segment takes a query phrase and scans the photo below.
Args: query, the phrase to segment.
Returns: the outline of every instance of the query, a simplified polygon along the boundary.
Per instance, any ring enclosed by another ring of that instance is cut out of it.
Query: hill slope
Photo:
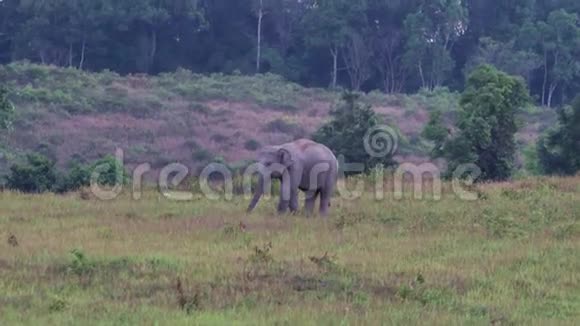
[[[219,157],[229,162],[245,161],[252,158],[256,149],[262,145],[275,144],[311,135],[325,120],[331,107],[338,98],[338,94],[318,89],[309,89],[287,82],[275,75],[248,76],[198,75],[185,70],[157,76],[132,75],[123,77],[111,72],[89,73],[77,70],[19,63],[0,67],[0,83],[7,85],[18,111],[14,131],[4,137],[4,155],[2,169],[27,151],[41,152],[55,160],[62,168],[72,159],[90,161],[115,152],[116,147],[123,150],[125,163],[129,168],[142,163],[150,163],[155,170],[169,163],[178,162],[193,168]],[[402,133],[399,160],[421,161],[426,159],[427,144],[419,136],[432,108],[444,109],[450,119],[457,108],[458,95],[444,91],[438,93],[390,96],[377,93],[367,94],[364,98],[389,124],[396,125]],[[554,119],[552,113],[538,111],[526,118],[525,127],[518,136],[522,146],[536,139],[539,132]]]

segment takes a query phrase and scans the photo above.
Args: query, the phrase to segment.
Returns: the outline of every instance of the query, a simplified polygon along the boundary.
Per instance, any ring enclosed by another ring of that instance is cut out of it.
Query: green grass
[[[441,201],[395,200],[389,192],[383,202],[374,200],[369,191],[358,201],[335,199],[330,219],[307,219],[301,216],[275,217],[273,200],[262,202],[254,215],[244,215],[243,210],[248,201],[238,196],[231,202],[209,200],[199,197],[189,202],[171,202],[158,193],[149,190],[140,201],[131,200],[128,193],[111,202],[102,202],[77,193],[65,196],[47,195],[35,196],[3,192],[0,198],[0,324],[160,324],[264,325],[279,324],[332,325],[339,324],[367,325],[390,324],[484,325],[495,324],[579,324],[580,318],[580,179],[526,179],[514,184],[485,185],[480,187],[480,200],[469,202],[454,198],[447,186]]]

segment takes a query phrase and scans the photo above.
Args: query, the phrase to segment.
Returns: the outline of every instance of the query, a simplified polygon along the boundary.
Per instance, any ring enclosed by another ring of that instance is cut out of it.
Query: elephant
[[[289,210],[293,213],[298,212],[298,189],[306,194],[305,211],[309,216],[313,213],[317,197],[320,197],[320,205],[319,212],[321,216],[327,217],[329,213],[330,203],[337,183],[339,166],[338,161],[333,152],[324,145],[308,139],[299,139],[291,142],[276,146],[266,146],[257,153],[257,169],[259,173],[259,180],[251,202],[247,210],[248,213],[252,212],[264,193],[266,187],[272,179],[281,181],[279,204],[277,210],[279,214],[284,214]]]

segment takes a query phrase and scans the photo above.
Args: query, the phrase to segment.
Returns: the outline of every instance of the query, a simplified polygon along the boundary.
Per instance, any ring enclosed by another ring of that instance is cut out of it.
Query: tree
[[[359,102],[359,95],[355,93],[347,92],[342,95],[342,103],[331,112],[332,120],[321,127],[313,136],[313,140],[324,144],[334,151],[338,155],[343,155],[346,162],[364,164],[364,172],[369,172],[380,163],[385,167],[390,167],[395,165],[392,155],[395,153],[388,153],[383,157],[373,157],[366,151],[364,142],[368,131],[379,126],[380,122],[379,118],[369,105],[364,105]],[[354,174],[355,172],[346,171],[346,174]]]
[[[5,88],[0,86],[0,130],[10,129],[14,113],[14,107],[10,101],[9,101],[7,96],[8,92]]]
[[[578,16],[574,13],[568,13],[565,9],[560,9],[550,13],[546,21],[541,21],[537,23],[535,31],[529,27],[528,29],[531,33],[536,36],[538,46],[543,58],[543,63],[542,104],[551,107],[554,95],[557,89],[573,80],[577,76],[580,71],[580,64],[577,59],[580,52],[580,30]]]
[[[42,155],[36,154],[28,154],[26,157],[26,162],[23,164],[15,164],[11,166],[10,173],[7,178],[7,188],[28,193],[39,193],[51,191],[56,184],[57,180],[57,174],[55,168],[55,162],[51,161]]]
[[[514,39],[507,42],[497,41],[489,37],[484,37],[480,39],[480,44],[476,53],[470,58],[465,71],[469,73],[475,68],[484,64],[489,64],[511,75],[515,75],[523,77],[529,84],[532,82],[533,72],[542,66],[542,61],[541,57],[532,51],[519,49]]]
[[[429,140],[433,142],[433,149],[430,155],[435,158],[442,156],[445,144],[449,135],[449,131],[444,125],[442,121],[442,115],[441,111],[437,110],[430,113],[430,118],[427,124],[424,128],[422,132],[422,136]]]
[[[539,162],[543,172],[547,174],[572,175],[580,171],[580,96],[577,96],[571,106],[563,108],[559,112],[559,124],[539,139],[537,147]]]
[[[407,38],[404,63],[411,70],[418,71],[421,87],[431,90],[442,85],[454,67],[455,63],[451,55],[451,51],[458,38],[464,34],[468,24],[468,16],[462,0],[442,0],[438,1],[424,1],[415,13],[408,15],[405,21],[405,31]]]
[[[344,46],[341,48],[346,70],[349,76],[351,83],[351,89],[358,92],[365,81],[366,82],[371,76],[370,63],[371,55],[371,51],[367,45],[369,42],[363,35],[352,31],[348,36]]]
[[[310,0],[311,2],[303,23],[305,30],[305,40],[310,46],[327,48],[332,58],[331,87],[336,88],[338,80],[339,60],[340,51],[344,47],[352,32],[358,28],[365,25],[365,17],[366,1],[360,0]]]
[[[130,1],[117,1],[115,4],[116,18],[118,26],[122,28],[128,28],[132,33],[133,37],[137,42],[137,47],[136,66],[138,71],[145,72],[150,72],[156,60],[160,41],[163,41],[159,36],[174,37],[180,35],[164,35],[167,31],[176,32],[167,26],[185,21],[189,23],[189,29],[185,32],[194,33],[205,26],[205,21],[197,0],[132,0]]]
[[[380,76],[380,80],[383,91],[387,93],[398,93],[404,90],[407,75],[409,71],[403,63],[403,57],[405,42],[404,21],[407,16],[415,7],[414,1],[379,0],[369,2],[367,10],[367,18],[369,22],[369,32],[371,40],[370,42],[373,52],[372,60]]]
[[[454,171],[459,165],[466,163],[476,164],[481,170],[483,174],[481,178],[485,180],[500,181],[508,179],[511,175],[514,163],[516,147],[514,135],[517,131],[516,114],[520,108],[526,105],[530,102],[529,94],[524,81],[520,78],[508,75],[489,65],[483,65],[472,72],[468,79],[466,89],[463,94],[460,102],[461,108],[456,126],[458,130],[458,134],[446,142],[444,152],[449,162],[450,172]]]

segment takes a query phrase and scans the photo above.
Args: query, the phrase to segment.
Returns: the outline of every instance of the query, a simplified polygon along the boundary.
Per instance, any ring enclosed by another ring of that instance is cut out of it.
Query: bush
[[[90,177],[91,173],[89,168],[75,162],[69,171],[68,175],[62,177],[55,190],[57,192],[61,193],[78,190],[82,188],[90,185]]]
[[[580,95],[573,102],[572,107],[567,107],[559,111],[559,122],[558,126],[549,131],[539,139],[537,146],[537,154],[542,171],[547,174],[568,175],[573,175],[580,170]]]
[[[343,155],[345,160],[350,163],[360,163],[364,164],[364,172],[368,173],[380,163],[386,168],[396,165],[393,159],[396,139],[390,139],[393,143],[384,145],[391,147],[385,155],[381,157],[373,157],[367,151],[364,145],[366,135],[368,131],[374,128],[379,127],[380,123],[379,118],[369,105],[364,105],[359,103],[360,95],[348,92],[342,95],[343,103],[331,112],[333,119],[318,130],[313,137],[313,140],[326,145],[338,155]],[[348,171],[345,174],[355,174]],[[395,135],[385,135],[386,136],[397,136]]]
[[[112,155],[108,155],[103,158],[89,165],[83,165],[77,162],[72,163],[67,175],[62,177],[59,181],[57,186],[55,189],[56,192],[67,192],[79,190],[81,188],[90,186],[93,171],[99,173],[97,180],[97,184],[101,186],[115,186],[118,181],[123,184],[125,184],[129,181],[130,177],[122,165]]]
[[[15,164],[11,166],[6,185],[10,189],[28,193],[40,193],[50,191],[52,191],[56,184],[58,179],[55,167],[55,162],[39,154],[28,154],[26,157],[26,162],[22,164]]]
[[[8,99],[8,91],[4,87],[0,87],[0,130],[5,129],[10,129],[14,113],[14,108],[12,104]]]
[[[275,119],[267,124],[263,131],[275,133],[281,133],[285,134],[298,135],[303,133],[303,129],[296,123],[292,121],[289,121],[285,119]]]
[[[125,169],[121,163],[112,155],[108,155],[103,158],[97,161],[91,165],[89,169],[90,173],[100,173],[96,181],[99,185],[108,186],[113,186],[119,183],[125,184],[129,181],[130,177]],[[79,177],[84,177],[83,172],[79,172]]]
[[[249,139],[251,140],[246,141],[244,145],[245,150],[254,151],[258,150],[261,146],[261,145],[258,141],[254,139]]]
[[[482,172],[481,181],[500,181],[508,179],[512,175],[516,150],[515,135],[517,131],[516,112],[530,102],[529,93],[523,80],[508,75],[488,65],[483,65],[477,69],[469,76],[466,89],[461,98],[459,118],[456,124],[458,131],[454,138],[445,141],[445,146],[441,152],[449,163],[448,176],[462,164],[475,164]],[[444,133],[438,126],[437,117],[432,115],[431,128],[431,140],[441,144],[441,138]]]

